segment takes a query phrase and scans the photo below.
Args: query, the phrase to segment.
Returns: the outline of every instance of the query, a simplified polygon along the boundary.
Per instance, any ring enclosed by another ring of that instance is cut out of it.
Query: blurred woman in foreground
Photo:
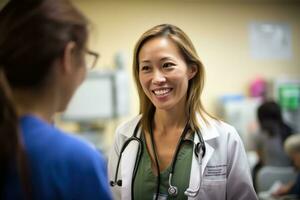
[[[88,51],[86,45],[88,37],[87,22],[84,16],[67,0],[12,0],[0,11],[0,144],[0,199],[90,199],[110,199],[110,193],[107,184],[104,161],[95,149],[75,138],[63,132],[52,125],[52,119],[54,114],[65,109],[74,92],[84,79],[86,72],[85,54],[97,55]]]

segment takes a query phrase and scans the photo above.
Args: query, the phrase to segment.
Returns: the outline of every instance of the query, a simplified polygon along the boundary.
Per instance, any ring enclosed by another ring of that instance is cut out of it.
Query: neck
[[[55,113],[56,109],[56,99],[54,95],[49,91],[47,91],[47,94],[34,90],[27,90],[21,89],[23,90],[14,89],[13,92],[14,101],[16,109],[18,116],[28,115],[29,114],[34,115],[49,123],[53,123],[53,117]]]
[[[186,112],[169,112],[158,110],[157,110],[154,115],[154,127],[157,132],[166,134],[171,132],[173,132],[168,130],[175,130],[173,129],[179,130],[183,129],[185,126],[187,122],[188,118],[185,113]]]

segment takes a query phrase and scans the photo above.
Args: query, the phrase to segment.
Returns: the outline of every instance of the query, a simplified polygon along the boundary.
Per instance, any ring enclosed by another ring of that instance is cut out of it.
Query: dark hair
[[[67,43],[72,41],[76,43],[76,51],[81,52],[85,47],[88,33],[87,26],[87,21],[83,15],[67,0],[10,0],[0,12],[0,112],[0,190],[2,190],[5,178],[5,172],[11,163],[17,163],[17,167],[20,174],[22,185],[25,190],[29,179],[29,172],[26,168],[27,162],[25,151],[21,141],[18,129],[18,117],[13,104],[11,93],[11,88],[39,88],[43,85],[52,66],[55,60],[63,55]]]
[[[277,134],[279,134],[283,144],[286,139],[286,138],[292,134],[292,129],[283,121],[281,109],[279,105],[276,102],[272,101],[267,101],[258,107],[257,115],[259,123],[262,129],[266,131],[266,133],[272,137],[273,136]]]

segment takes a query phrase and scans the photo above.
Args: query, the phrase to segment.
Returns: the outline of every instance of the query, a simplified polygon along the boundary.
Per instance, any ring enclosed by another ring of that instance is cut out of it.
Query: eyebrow
[[[166,56],[168,57],[164,57],[160,59],[160,61],[171,60],[173,61],[173,58],[171,57]]]
[[[167,56],[168,57],[164,57],[159,60],[160,61],[170,60],[174,61],[175,60],[171,57]],[[140,61],[140,63],[151,63],[151,61],[149,60],[144,60]]]
[[[138,63],[150,63],[150,61],[148,60],[143,60]]]

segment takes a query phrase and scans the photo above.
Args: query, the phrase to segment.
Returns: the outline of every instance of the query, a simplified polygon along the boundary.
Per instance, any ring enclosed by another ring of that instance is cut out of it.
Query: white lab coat
[[[195,200],[199,199],[204,200],[256,200],[257,197],[253,187],[252,181],[245,151],[239,135],[233,127],[223,122],[209,119],[209,125],[206,125],[199,115],[200,128],[206,147],[206,152],[202,162],[202,174],[203,180],[201,189],[196,197],[189,197],[188,200]],[[132,175],[138,148],[138,142],[131,142],[127,147],[123,153],[118,174],[118,179],[122,179],[122,187],[117,186],[111,187],[114,195],[115,199],[131,200],[131,187]],[[138,116],[130,121],[119,126],[116,132],[115,141],[110,153],[108,168],[109,180],[114,180],[116,167],[121,148],[124,142],[133,135],[134,130],[141,116]],[[198,187],[200,179],[200,169],[197,157],[193,154],[189,186],[190,188],[194,189]],[[193,140],[195,144],[200,140],[196,135]],[[137,135],[140,136],[140,129]]]

